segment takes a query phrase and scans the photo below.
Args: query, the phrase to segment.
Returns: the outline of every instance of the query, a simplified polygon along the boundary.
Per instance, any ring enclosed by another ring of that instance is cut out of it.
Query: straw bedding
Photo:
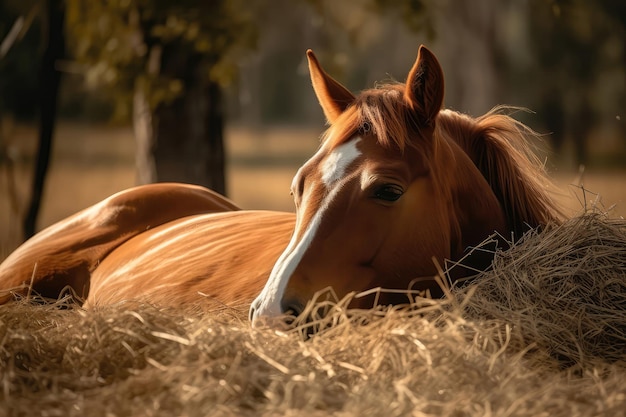
[[[251,329],[242,310],[205,310],[188,308],[175,311],[131,304],[89,311],[59,303],[39,307],[26,301],[0,307],[0,414],[53,416],[158,415],[202,416],[206,415],[381,416],[564,416],[625,415],[626,407],[626,221],[593,212],[538,233],[531,232],[509,250],[497,254],[493,269],[463,288],[452,289],[446,300],[418,299],[410,306],[362,311],[346,310],[342,299],[318,325],[325,330],[307,339],[305,323],[291,330]]]

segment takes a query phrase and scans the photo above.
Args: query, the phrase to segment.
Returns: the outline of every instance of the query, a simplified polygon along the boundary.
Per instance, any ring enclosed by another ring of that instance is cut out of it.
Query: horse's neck
[[[451,143],[449,149],[453,153],[454,164],[449,166],[455,167],[449,178],[452,191],[451,195],[453,208],[458,227],[458,237],[456,250],[451,253],[461,255],[466,252],[468,248],[478,245],[495,232],[503,234],[507,233],[507,223],[503,209],[497,197],[482,174],[469,157],[456,143]]]
[[[487,270],[491,264],[496,246],[503,247],[501,242],[484,242],[495,233],[504,235],[507,231],[506,218],[498,199],[481,173],[466,153],[453,140],[440,145],[439,160],[440,171],[438,174],[442,180],[447,182],[449,192],[451,229],[450,254],[451,261],[455,263],[453,267],[448,270],[449,277],[454,281],[467,277],[475,275],[477,271]]]

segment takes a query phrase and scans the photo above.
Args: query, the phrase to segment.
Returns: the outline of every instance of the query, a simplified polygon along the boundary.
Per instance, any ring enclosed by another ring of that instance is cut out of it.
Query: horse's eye
[[[403,194],[403,189],[396,185],[390,184],[386,184],[376,189],[374,194],[374,198],[385,201],[393,202],[399,199]]]

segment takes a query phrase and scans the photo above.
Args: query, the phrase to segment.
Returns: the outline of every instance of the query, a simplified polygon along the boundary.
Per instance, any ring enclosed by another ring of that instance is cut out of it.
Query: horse
[[[242,210],[224,197],[205,189],[181,184],[159,184],[137,187],[112,197],[37,234],[0,264],[0,292],[5,300],[35,291],[50,298],[67,286],[84,299],[84,306],[93,308],[138,299],[161,306],[203,305],[211,302],[248,309],[253,324],[288,314],[299,315],[320,290],[331,287],[338,298],[376,288],[405,290],[409,288],[437,292],[438,265],[459,260],[491,234],[520,236],[524,231],[563,220],[563,212],[552,197],[544,167],[527,144],[535,132],[498,109],[476,118],[443,108],[444,88],[443,70],[433,53],[422,45],[405,83],[391,82],[355,95],[326,73],[311,50],[306,52],[313,88],[329,126],[316,153],[296,172],[291,188],[296,213]],[[396,290],[375,297],[354,297],[350,306],[368,308],[375,303],[396,304],[409,301]],[[453,277],[457,280],[489,265],[490,259],[477,258]]]

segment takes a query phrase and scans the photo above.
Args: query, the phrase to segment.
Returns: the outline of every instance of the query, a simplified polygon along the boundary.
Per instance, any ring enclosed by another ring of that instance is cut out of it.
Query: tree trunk
[[[42,60],[40,74],[40,94],[39,98],[40,108],[40,124],[38,148],[35,171],[32,184],[31,199],[28,210],[23,223],[24,240],[34,235],[48,168],[56,119],[58,89],[59,89],[61,74],[55,67],[56,62],[64,57],[65,48],[64,31],[64,21],[65,13],[63,0],[47,0],[47,43]]]
[[[179,77],[184,80],[185,89],[181,96],[170,102],[160,104],[154,111],[150,112],[143,89],[136,89],[134,105],[135,122],[134,126],[137,143],[137,178],[140,183],[155,182],[182,182],[202,185],[225,195],[226,190],[225,171],[225,152],[223,140],[224,119],[221,87],[215,83],[206,81],[206,66],[188,59],[180,60],[176,63],[185,62],[184,77]],[[168,68],[176,67],[180,65],[173,65]]]
[[[156,171],[157,182],[176,181],[196,184],[205,186],[223,194],[225,193],[225,160],[223,141],[223,117],[221,109],[221,92],[219,86],[210,82],[208,85],[190,89],[180,98],[169,104],[159,106],[155,112],[153,127],[155,136],[154,159]]]
[[[136,145],[135,159],[136,167],[136,184],[146,184],[153,183],[157,181],[156,169],[153,154],[155,137],[153,133],[152,114],[144,87],[138,83],[135,87],[133,99],[133,126]]]

